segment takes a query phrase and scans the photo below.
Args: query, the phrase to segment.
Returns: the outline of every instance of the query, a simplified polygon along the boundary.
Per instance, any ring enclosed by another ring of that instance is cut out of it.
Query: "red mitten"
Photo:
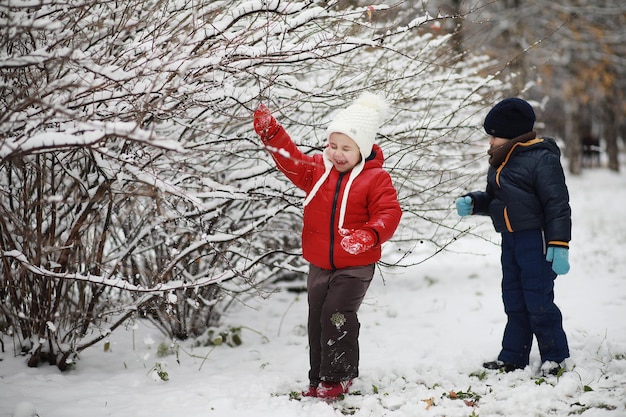
[[[358,255],[372,248],[377,243],[377,236],[373,231],[366,229],[357,229],[359,230],[341,231],[339,232],[344,236],[341,242],[342,248],[347,252],[353,255]]]
[[[276,134],[279,130],[280,126],[276,119],[272,115],[268,107],[261,103],[258,107],[254,114],[254,122],[253,122],[255,131],[260,137],[263,143],[267,144]]]

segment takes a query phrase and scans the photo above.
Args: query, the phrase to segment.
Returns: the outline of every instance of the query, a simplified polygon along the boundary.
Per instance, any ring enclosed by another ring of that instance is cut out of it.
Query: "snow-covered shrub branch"
[[[385,263],[402,265],[432,256],[461,232],[450,212],[453,196],[474,180],[476,156],[485,148],[472,146],[483,99],[497,84],[479,75],[488,63],[482,57],[456,55],[447,35],[434,34],[428,23],[438,19],[406,12],[377,21],[376,14],[390,9],[381,6],[342,10],[325,1],[246,1],[234,6],[229,1],[133,0],[120,3],[89,0],[50,1],[39,3],[10,1],[0,5],[1,45],[0,78],[0,299],[18,345],[31,352],[31,366],[46,358],[65,368],[68,357],[105,336],[126,319],[144,317],[154,321],[168,337],[182,339],[201,334],[215,324],[231,301],[248,293],[268,291],[264,284],[302,273],[306,267],[299,255],[302,194],[278,173],[252,130],[251,113],[261,101],[266,103],[306,152],[318,152],[325,144],[325,127],[339,107],[345,106],[363,90],[379,91],[388,97],[394,111],[379,137],[405,213],[398,237],[389,247]],[[430,242],[413,255],[418,242]]]

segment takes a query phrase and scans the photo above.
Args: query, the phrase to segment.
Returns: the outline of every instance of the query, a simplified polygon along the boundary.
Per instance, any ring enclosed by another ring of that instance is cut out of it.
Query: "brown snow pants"
[[[310,264],[307,284],[309,311],[308,322],[308,328],[310,355],[310,363],[309,380],[311,386],[316,386],[322,381],[336,382],[352,379],[358,376],[359,354],[359,346],[358,341],[360,326],[357,316],[357,312],[362,302],[373,277],[375,264],[365,266],[353,267],[336,270],[325,270]]]

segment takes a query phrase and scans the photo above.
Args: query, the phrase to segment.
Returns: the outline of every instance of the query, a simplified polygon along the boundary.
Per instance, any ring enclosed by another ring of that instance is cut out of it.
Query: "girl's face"
[[[349,171],[360,162],[361,158],[360,150],[357,144],[348,136],[342,133],[335,132],[331,134],[329,138],[328,155],[335,169],[343,173]]]

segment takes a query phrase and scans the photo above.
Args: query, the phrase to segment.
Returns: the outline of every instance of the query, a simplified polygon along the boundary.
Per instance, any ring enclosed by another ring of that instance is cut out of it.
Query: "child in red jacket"
[[[270,152],[278,168],[297,186],[305,192],[302,238],[303,257],[310,263],[307,284],[309,309],[308,326],[310,354],[309,388],[302,395],[332,399],[347,392],[353,379],[358,376],[359,354],[358,336],[360,327],[357,312],[373,277],[376,262],[381,258],[381,244],[392,237],[401,219],[401,210],[390,175],[383,168],[384,157],[381,148],[374,143],[376,134],[384,119],[387,107],[383,98],[370,93],[363,93],[353,104],[339,112],[327,128],[328,145],[323,152],[312,156],[302,153],[263,103],[254,113],[254,129]]]

